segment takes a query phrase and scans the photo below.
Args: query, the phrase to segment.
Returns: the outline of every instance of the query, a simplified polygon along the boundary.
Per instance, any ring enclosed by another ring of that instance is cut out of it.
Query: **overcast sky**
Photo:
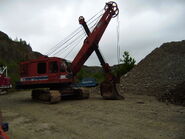
[[[38,51],[45,54],[60,41],[80,26],[78,22],[78,17],[82,15],[87,19],[91,18],[91,17],[102,9],[108,1],[100,0],[28,0],[0,0],[0,30],[4,32],[13,39],[17,38],[21,38],[29,43],[34,51]],[[125,51],[129,51],[131,55],[138,62],[151,52],[151,51],[165,42],[174,41],[179,41],[185,39],[185,0],[115,0],[119,8],[119,33],[121,52]],[[101,52],[106,60],[111,65],[118,63],[117,56],[117,18],[113,18],[99,43]],[[99,65],[99,62],[94,53],[85,64],[88,65]],[[72,61],[80,47],[78,47],[66,58]],[[63,57],[62,53],[59,57]]]

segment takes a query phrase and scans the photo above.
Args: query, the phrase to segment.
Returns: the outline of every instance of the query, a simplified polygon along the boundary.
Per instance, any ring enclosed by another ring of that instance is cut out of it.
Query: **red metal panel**
[[[115,14],[113,10],[114,10],[114,7],[110,4],[105,6],[109,6],[108,7],[103,15],[98,23],[94,29],[92,33],[90,33],[86,40],[85,40],[83,45],[76,57],[74,59],[71,66],[72,71],[74,75],[77,73],[78,73],[82,66],[95,49],[96,48],[92,48],[99,45],[98,44],[105,30],[111,19],[114,15]],[[93,45],[93,44],[97,44],[98,45]]]
[[[36,59],[25,62],[22,62],[20,66],[21,70],[22,71],[27,70],[26,73],[28,74],[22,74],[25,72],[22,72],[20,82],[21,80],[21,84],[29,85],[34,84],[43,84],[60,83],[69,83],[73,82],[73,78],[68,79],[67,77],[66,79],[66,75],[70,74],[66,72],[60,72],[58,68],[58,71],[59,72],[54,73],[50,73],[49,70],[49,63],[55,61],[57,62],[58,66],[59,67],[63,59],[55,57],[42,57],[37,59]],[[39,74],[37,71],[38,62],[39,63],[46,63],[46,72],[42,74]],[[26,65],[26,67],[24,70],[24,66]]]
[[[5,75],[0,74],[0,88],[9,88],[10,84],[11,86],[11,82],[10,78],[3,76]]]

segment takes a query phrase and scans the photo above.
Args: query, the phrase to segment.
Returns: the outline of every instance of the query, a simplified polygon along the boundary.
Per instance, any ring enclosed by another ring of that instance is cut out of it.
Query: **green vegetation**
[[[115,74],[120,77],[121,76],[125,74],[131,70],[135,65],[135,61],[136,62],[134,58],[131,57],[128,51],[124,51],[121,59],[120,60],[121,64],[118,65],[114,71]]]
[[[27,42],[21,38],[19,40],[16,36],[16,39],[13,41],[20,43],[20,45],[27,45],[30,47],[30,46],[29,42],[28,45]],[[10,37],[10,39],[11,39],[11,38]]]
[[[4,33],[0,31],[0,64],[8,67],[8,75],[11,79],[13,84],[15,84],[15,82],[19,80],[19,64],[20,62],[35,58],[42,55],[39,53],[33,52],[30,46],[30,44],[27,44],[27,42],[25,40],[16,38],[15,40],[12,40],[9,36]]]
[[[0,65],[4,65],[8,67],[8,76],[11,77],[11,80],[14,85],[17,80],[18,82],[19,77],[18,70],[18,64],[17,64],[14,62],[13,61],[9,62],[5,61],[2,59],[0,59]]]
[[[113,66],[114,67],[111,67],[113,72],[115,76],[119,76],[119,77],[125,74],[129,71],[134,67],[135,63],[136,62],[134,58],[131,57],[128,51],[124,51],[121,59],[120,60],[121,64]],[[101,67],[97,67],[95,68],[99,70],[91,69],[91,67],[87,68],[88,67],[84,68],[86,67],[82,68],[80,72],[77,74],[77,78],[79,82],[80,81],[84,78],[87,77],[91,77],[96,79],[99,83],[103,81],[105,76],[104,75],[104,74],[101,69]]]
[[[102,72],[100,71],[95,71],[95,72],[89,68],[82,68],[78,74],[77,75],[77,81],[80,81],[84,78],[88,77],[95,78],[97,81],[98,82],[100,83],[101,82],[104,80],[104,76]],[[99,68],[100,70],[100,67],[96,67]]]

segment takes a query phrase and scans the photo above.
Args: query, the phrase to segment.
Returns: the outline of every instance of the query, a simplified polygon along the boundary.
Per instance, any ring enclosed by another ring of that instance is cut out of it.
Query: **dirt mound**
[[[180,84],[179,84],[173,89],[163,95],[160,99],[162,101],[166,101],[171,102],[171,103],[185,106],[185,82],[184,82]]]
[[[175,99],[172,97],[176,98],[175,91],[172,91],[175,93],[171,93],[171,91],[180,86],[185,82],[185,40],[179,42],[175,42],[165,43],[163,45],[158,48],[155,49],[133,68],[133,70],[131,71],[126,75],[122,77],[121,82],[121,88],[122,92],[120,93],[131,93],[138,94],[153,95],[160,99],[164,101],[169,101],[171,97],[174,101]],[[185,96],[185,92],[184,91],[181,95]]]

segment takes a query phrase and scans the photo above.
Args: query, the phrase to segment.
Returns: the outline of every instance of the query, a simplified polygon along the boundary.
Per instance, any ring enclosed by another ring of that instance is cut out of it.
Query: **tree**
[[[120,60],[121,64],[117,66],[119,67],[116,69],[116,72],[117,76],[121,76],[125,74],[129,71],[135,66],[135,62],[136,62],[134,58],[131,57],[128,51],[124,51],[121,59]]]
[[[123,64],[128,65],[126,66],[133,67],[134,66],[136,61],[135,60],[135,59],[131,57],[128,51],[124,51],[123,55],[123,59],[120,59],[121,62],[123,62]]]
[[[18,38],[17,37],[13,40],[16,42],[18,42]]]

